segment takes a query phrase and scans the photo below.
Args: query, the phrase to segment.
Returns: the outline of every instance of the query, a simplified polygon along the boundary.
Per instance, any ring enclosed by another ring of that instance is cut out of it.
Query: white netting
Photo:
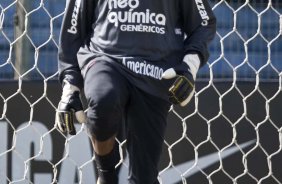
[[[206,66],[201,69],[197,83],[197,92],[194,99],[187,108],[172,107],[170,111],[168,125],[160,168],[160,182],[165,184],[180,183],[282,183],[282,175],[280,169],[282,162],[282,117],[280,112],[282,108],[282,62],[282,4],[278,1],[232,1],[223,0],[211,2],[218,21],[218,28],[216,37],[212,43],[211,52],[211,58]],[[39,1],[17,0],[0,0],[0,113],[0,183],[33,183],[37,184],[54,183],[94,183],[95,178],[91,145],[84,127],[77,125],[78,135],[71,137],[66,137],[54,128],[54,114],[60,95],[59,87],[56,81],[57,75],[57,54],[59,30],[64,10],[64,2],[60,0],[43,0]],[[122,157],[121,163],[120,183],[125,183],[128,164],[126,158]],[[125,146],[126,141],[118,142],[121,148]]]

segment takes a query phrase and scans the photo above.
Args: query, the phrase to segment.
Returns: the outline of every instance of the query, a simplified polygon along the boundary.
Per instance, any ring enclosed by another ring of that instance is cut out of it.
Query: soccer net
[[[181,183],[251,183],[282,183],[282,174],[281,170],[282,160],[282,90],[282,3],[278,0],[258,1],[242,0],[235,1],[223,0],[210,0],[218,21],[217,34],[210,47],[211,54],[208,64],[200,70],[196,84],[196,96],[186,108],[171,107],[168,119],[168,126],[163,147],[163,152],[159,168],[159,181],[164,184]],[[60,183],[64,184],[77,183],[94,183],[95,179],[94,159],[89,139],[84,126],[76,124],[78,132],[76,136],[66,136],[60,133],[54,126],[54,115],[61,93],[57,78],[57,55],[59,32],[65,6],[65,1],[57,0],[39,0],[35,1],[21,0],[1,0],[0,5],[0,162],[0,184]],[[126,140],[116,140],[120,148],[120,183],[126,183],[128,161],[122,149],[126,147]]]

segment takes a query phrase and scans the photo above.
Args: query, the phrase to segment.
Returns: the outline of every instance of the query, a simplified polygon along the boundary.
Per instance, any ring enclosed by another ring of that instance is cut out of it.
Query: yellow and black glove
[[[75,116],[78,122],[81,123],[86,123],[86,115],[85,115],[80,97],[80,90],[76,86],[72,85],[66,81],[64,81],[63,93],[57,109],[56,114],[55,121],[56,125],[61,132],[66,132],[71,135],[75,135],[76,134],[76,130],[74,126],[74,116]]]
[[[197,54],[190,54],[185,56],[182,63],[172,68],[167,69],[163,74],[162,77],[164,79],[169,79],[176,78],[174,83],[173,84],[169,89],[168,93],[169,99],[170,102],[177,105],[183,106],[187,105],[192,98],[194,94],[195,90],[195,84],[196,74],[199,68],[200,64],[200,60]]]

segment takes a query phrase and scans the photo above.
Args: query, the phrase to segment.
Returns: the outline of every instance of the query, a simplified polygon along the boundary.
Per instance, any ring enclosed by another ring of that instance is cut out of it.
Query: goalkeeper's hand
[[[74,125],[74,113],[76,118],[79,123],[86,123],[86,115],[85,115],[80,97],[80,89],[66,81],[64,81],[63,93],[56,112],[55,122],[57,127],[58,127],[61,132],[66,132],[71,135],[75,135],[76,131]]]
[[[164,79],[169,79],[176,78],[174,83],[173,84],[169,89],[168,95],[169,97],[169,101],[174,104],[180,104],[178,105],[183,106],[187,105],[192,98],[195,91],[195,87],[194,82],[195,82],[196,74],[199,68],[200,64],[200,60],[197,54],[190,54],[185,56],[182,63],[172,68],[167,69],[163,74],[162,77]]]

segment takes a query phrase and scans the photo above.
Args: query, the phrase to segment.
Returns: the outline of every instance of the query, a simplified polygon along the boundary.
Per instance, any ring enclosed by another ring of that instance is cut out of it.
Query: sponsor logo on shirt
[[[76,0],[75,3],[74,9],[72,14],[71,25],[71,27],[66,31],[72,34],[76,34],[77,32],[77,25],[78,15],[79,9],[81,2],[81,0]]]
[[[135,58],[128,57],[124,57],[126,58],[123,58],[122,63],[126,68],[134,72],[134,73],[142,75],[147,76],[160,80],[162,79],[162,75],[164,71],[163,69],[158,66],[154,65],[143,60],[139,60]]]
[[[206,26],[208,25],[208,21],[210,18],[207,13],[205,7],[203,3],[203,0],[195,0],[195,2],[197,6],[199,13],[202,19],[202,26]]]
[[[178,35],[182,35],[182,31],[181,28],[175,28],[175,34]]]
[[[144,11],[139,11],[135,10],[140,6],[140,4],[139,0],[109,0],[108,6],[110,11],[107,18],[109,22],[112,23],[122,31],[131,32],[146,32],[160,34],[165,34],[165,32],[166,18],[164,14],[154,12],[149,9],[143,10]]]

